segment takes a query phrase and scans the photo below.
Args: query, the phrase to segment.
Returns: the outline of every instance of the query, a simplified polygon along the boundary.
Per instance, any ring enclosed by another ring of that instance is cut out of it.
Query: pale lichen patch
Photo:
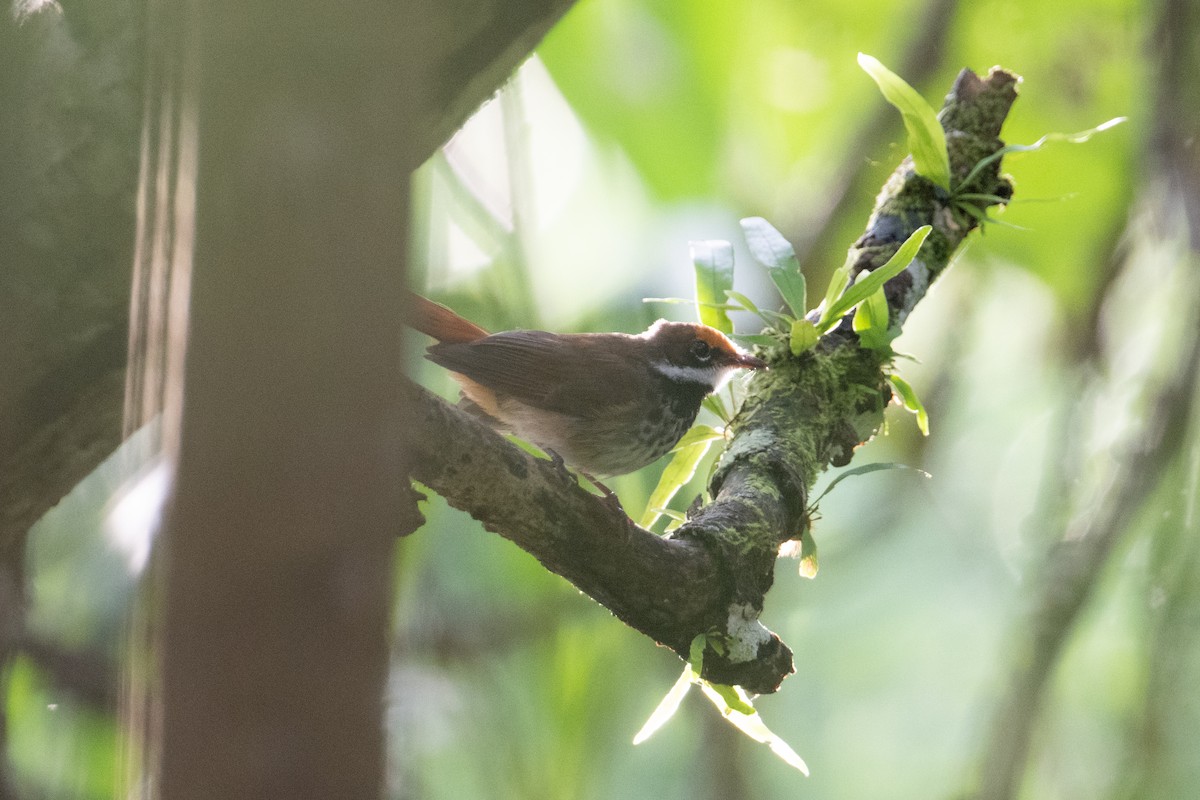
[[[751,604],[735,603],[729,607],[727,626],[728,638],[726,642],[728,649],[727,658],[733,663],[743,663],[755,660],[758,656],[759,648],[771,642],[772,638],[770,631],[758,621],[758,612]]]

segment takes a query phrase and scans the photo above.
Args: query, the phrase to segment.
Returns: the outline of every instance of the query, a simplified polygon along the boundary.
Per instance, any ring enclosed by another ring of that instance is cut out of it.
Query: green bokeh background
[[[919,90],[936,105],[960,69],[1003,65],[1025,78],[1003,138],[1026,144],[1046,133],[1084,130],[1119,115],[1130,120],[1082,145],[1057,144],[1006,160],[1018,200],[971,245],[911,319],[896,347],[921,359],[900,367],[931,411],[932,436],[921,438],[910,415],[892,407],[887,432],[860,451],[854,462],[900,461],[929,471],[886,471],[847,481],[820,504],[820,573],[811,582],[782,560],[763,620],[795,650],[797,674],[757,704],[767,723],[809,762],[807,779],[735,732],[697,695],[651,741],[634,748],[629,741],[681,670],[682,665],[511,545],[431,495],[425,528],[398,546],[395,665],[389,689],[393,797],[402,798],[654,798],[950,798],[967,787],[1012,659],[1030,575],[1062,530],[1064,486],[1085,496],[1090,474],[1107,469],[1103,442],[1139,421],[1137,386],[1163,369],[1163,348],[1180,330],[1161,320],[1150,343],[1135,347],[1153,309],[1170,302],[1152,262],[1109,293],[1104,337],[1112,358],[1081,364],[1081,329],[1094,319],[1139,182],[1140,151],[1148,128],[1151,4],[1129,0],[980,0],[944,4],[953,14],[941,60]],[[898,116],[887,144],[869,152],[851,151],[859,128],[883,101],[854,58],[862,50],[898,70],[924,16],[924,6],[903,0],[698,2],[694,0],[583,0],[550,34],[504,97],[490,104],[446,156],[438,156],[417,174],[419,285],[488,328],[544,326],[560,330],[639,330],[659,315],[689,318],[690,308],[641,303],[643,296],[690,296],[689,240],[730,239],[738,249],[737,288],[768,305],[772,291],[739,242],[739,218],[764,215],[797,243],[810,240],[837,173],[862,166],[865,191],[853,193],[825,248],[804,256],[811,294],[817,294],[862,228],[878,187],[905,152]],[[1144,743],[1138,732],[1155,657],[1150,632],[1162,565],[1194,557],[1196,475],[1172,470],[1108,567],[1053,679],[1023,798],[1125,798]],[[132,467],[117,457],[43,522],[31,538],[31,628],[50,638],[116,661],[135,582],[104,536],[103,514]],[[113,719],[55,688],[26,660],[11,676],[7,701],[12,759],[35,796],[109,797],[123,738]],[[662,464],[614,484],[627,508],[640,512]],[[415,344],[411,368],[422,381],[452,397],[446,377],[419,359]],[[1200,772],[1200,739],[1173,757],[1180,772]],[[1082,438],[1064,441],[1072,417],[1095,413]],[[1180,727],[1196,723],[1196,710],[1181,703]],[[1080,406],[1079,397],[1110,395],[1111,403]]]

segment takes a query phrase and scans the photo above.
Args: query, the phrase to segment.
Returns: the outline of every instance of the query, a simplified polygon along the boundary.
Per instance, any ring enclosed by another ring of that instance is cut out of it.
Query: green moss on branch
[[[784,346],[766,354],[772,369],[753,378],[748,399],[731,427],[735,435],[709,485],[714,501],[694,514],[675,534],[675,538],[702,543],[717,559],[726,601],[709,612],[710,628],[725,645],[723,654],[706,650],[703,677],[719,682],[740,670],[746,660],[769,662],[786,671],[761,675],[755,692],[773,691],[791,669],[786,646],[756,620],[771,584],[779,545],[806,533],[808,492],[823,469],[848,464],[856,448],[878,432],[891,391],[884,374],[885,356],[860,346],[847,318],[819,347],[795,357]],[[901,163],[882,189],[864,234],[851,249],[852,274],[882,266],[917,228],[929,224],[933,229],[913,265],[885,285],[891,323],[897,331],[978,221],[963,205],[968,202],[981,212],[994,201],[964,200],[962,193],[1008,199],[1013,187],[999,172],[999,158],[972,174],[977,164],[1004,146],[996,137],[1015,97],[1016,76],[996,69],[985,80],[964,69],[950,94],[943,114],[954,185],[950,194],[914,172],[911,158]]]

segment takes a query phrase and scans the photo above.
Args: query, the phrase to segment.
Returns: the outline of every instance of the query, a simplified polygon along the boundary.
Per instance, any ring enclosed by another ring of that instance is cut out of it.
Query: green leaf
[[[989,203],[995,205],[1006,205],[1013,202],[1013,198],[1008,198],[993,194],[966,192],[956,192],[953,198],[957,201],[968,200],[974,200]],[[1026,198],[1024,202],[1037,202],[1037,201]]]
[[[728,241],[710,240],[706,241],[694,241],[689,243],[691,258],[694,266],[696,302],[698,315],[701,322],[725,333],[732,333],[733,327],[725,309],[726,291],[733,287],[734,258],[732,245]]]
[[[819,338],[816,327],[809,320],[799,319],[792,323],[789,340],[790,353],[797,356],[814,346]]]
[[[801,318],[806,314],[807,293],[806,280],[801,272],[775,268],[769,268],[768,274],[794,317]]]
[[[968,202],[959,202],[956,200],[952,207],[968,214],[980,223],[980,229],[981,233],[985,232],[987,225],[993,224],[1021,231],[1027,231],[1031,229],[987,215],[986,211],[982,210]]]
[[[785,317],[777,312],[761,309],[747,296],[734,290],[726,290],[726,295],[739,305],[733,307],[734,310],[745,310],[757,316],[768,326],[784,332],[790,323],[790,318]]]
[[[671,452],[676,452],[686,447],[700,443],[723,438],[725,432],[721,429],[706,425],[698,424],[690,428],[671,450]]]
[[[888,308],[885,295],[882,288],[872,293],[858,308],[853,319],[853,330],[861,334],[869,331],[887,328],[889,320]]]
[[[749,698],[739,687],[705,681],[703,686],[720,697],[723,705],[718,705],[724,715],[735,713],[743,715],[753,715],[757,713]]]
[[[913,388],[905,380],[894,374],[887,376],[899,396],[904,407],[916,415],[918,427],[925,436],[929,436],[929,425],[928,414]]]
[[[686,514],[677,510],[668,508],[658,508],[654,510],[661,516],[663,516],[673,521],[681,523],[687,520]]]
[[[705,694],[721,712],[725,718],[746,735],[758,742],[767,744],[771,751],[785,762],[807,776],[810,772],[804,761],[786,742],[767,727],[740,687],[727,687],[734,691],[738,704],[749,708],[749,713],[743,712],[731,705],[716,685],[702,682],[701,687]]]
[[[946,190],[950,191],[950,167],[944,131],[933,108],[909,84],[871,56],[859,52],[858,64],[875,81],[886,100],[900,111],[906,129],[908,142],[916,172]]]
[[[656,487],[652,493],[645,511],[639,520],[639,525],[646,528],[652,526],[660,516],[657,509],[667,506],[672,497],[693,477],[700,462],[704,458],[714,438],[708,438],[675,450],[675,454],[664,470]]]
[[[810,531],[806,531],[801,540],[801,545],[799,571],[800,576],[808,579],[812,579],[816,577],[819,567],[816,543]]]
[[[732,413],[726,406],[724,401],[719,394],[710,394],[703,399],[702,403],[702,407],[719,418],[725,423],[728,424],[732,418]]]
[[[854,315],[852,324],[855,331],[859,336],[861,344],[866,348],[878,351],[886,351],[895,336],[889,329],[889,312],[885,294],[882,288],[869,295],[859,306]]]
[[[727,289],[724,294],[736,303],[738,310],[744,310],[762,317],[762,313],[754,302],[750,298],[743,294],[732,289]]]
[[[760,216],[740,220],[752,256],[768,269],[768,274],[795,318],[803,317],[807,309],[806,282],[792,246],[781,233]]]
[[[1107,130],[1127,121],[1127,117],[1115,117],[1091,129],[1071,134],[1055,133],[1046,134],[1030,145],[1009,144],[1003,147],[994,153],[976,163],[959,185],[969,186],[976,176],[988,165],[1008,154],[1015,153],[1035,152],[1049,142],[1083,143],[1088,141],[1093,135]]]
[[[687,304],[712,309],[728,311],[732,311],[743,310],[740,306],[728,303],[710,303],[706,302],[702,303],[695,300],[683,298],[643,298],[643,302],[649,303],[654,302],[669,304]]]
[[[671,297],[643,297],[641,302],[646,303],[679,304],[694,304],[696,301],[692,299]]]
[[[768,334],[733,334],[732,337],[740,344],[747,346],[776,347],[781,341],[775,336]]]
[[[762,217],[749,217],[740,221],[749,248],[754,258],[763,265],[770,268],[794,269],[798,272],[799,267],[793,247],[779,231]]]
[[[649,717],[646,722],[634,737],[633,744],[637,745],[645,741],[670,720],[676,712],[694,682],[696,677],[690,665],[685,665],[683,672]]]
[[[826,309],[817,325],[818,331],[823,334],[835,326],[842,317],[880,288],[889,280],[907,268],[916,256],[921,246],[931,230],[931,226],[925,225],[913,232],[884,265],[872,271],[864,277],[860,275],[858,280]]]
[[[788,316],[772,310],[759,308],[752,300],[745,295],[734,290],[726,290],[726,295],[737,304],[728,306],[729,310],[743,310],[755,314],[767,325],[782,333],[788,330],[793,320]]]
[[[689,656],[688,663],[696,676],[702,674],[704,656],[704,652],[708,642],[708,634],[698,634],[691,642],[689,648]]]
[[[892,469],[913,469],[926,478],[931,478],[929,473],[916,467],[898,462],[874,462],[840,472],[825,488],[819,496],[810,503],[810,507],[814,507],[827,495],[832,491],[835,486],[847,478]],[[810,541],[807,533],[803,542]],[[801,558],[804,552],[802,548]]]
[[[824,298],[821,305],[822,311],[821,321],[828,317],[828,309],[838,300],[850,283],[850,276],[853,265],[853,256],[848,256],[847,261],[833,273]]]

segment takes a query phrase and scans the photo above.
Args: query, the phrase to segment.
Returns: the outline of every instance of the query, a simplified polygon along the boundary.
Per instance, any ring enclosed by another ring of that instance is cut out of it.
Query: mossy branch
[[[710,484],[714,500],[676,531],[675,538],[699,541],[717,555],[727,574],[730,614],[756,618],[773,580],[774,563],[781,543],[804,535],[808,525],[808,493],[821,470],[849,463],[855,449],[879,431],[891,393],[884,375],[885,360],[878,352],[861,347],[847,320],[817,347],[796,357],[784,346],[767,353],[772,370],[754,375],[747,401],[731,427],[735,435]],[[914,263],[884,286],[892,325],[898,328],[949,263],[953,253],[977,224],[977,216],[960,211],[957,193],[1010,197],[1012,185],[999,174],[999,159],[974,175],[969,186],[959,185],[978,163],[1004,146],[997,136],[1016,95],[1017,77],[996,68],[983,80],[967,69],[957,79],[942,111],[953,180],[953,195],[915,173],[911,158],[906,158],[886,182],[863,235],[850,250],[853,275],[882,266],[917,228],[930,224],[933,229]],[[742,624],[739,629],[746,642],[772,643],[767,652],[774,653],[776,638],[759,625]],[[745,645],[733,651],[745,653],[755,649]],[[707,674],[711,680],[722,681],[720,674]]]
[[[421,410],[416,477],[529,552],[632,625],[687,659],[692,638],[705,633],[723,652],[705,651],[703,677],[713,682],[740,685],[753,693],[772,693],[793,670],[790,650],[757,620],[772,582],[779,545],[806,532],[809,489],[824,468],[848,464],[855,449],[878,431],[891,393],[884,375],[885,357],[860,345],[847,319],[816,347],[796,357],[784,348],[764,354],[773,368],[752,378],[746,403],[731,426],[734,436],[711,481],[714,502],[700,509],[669,538],[661,538],[637,526],[573,484],[558,479],[549,464],[527,456],[433,398],[417,390],[411,399]],[[979,215],[964,212],[964,201],[984,210],[987,201],[963,200],[959,194],[1008,198],[1012,187],[999,173],[998,158],[960,185],[982,159],[1001,150],[998,134],[1016,94],[1017,77],[996,68],[984,80],[965,69],[954,84],[941,114],[950,157],[953,193],[948,193],[917,174],[907,158],[886,182],[864,234],[851,249],[853,274],[882,265],[917,228],[930,224],[933,229],[915,262],[885,286],[891,324],[898,329],[973,228]]]

